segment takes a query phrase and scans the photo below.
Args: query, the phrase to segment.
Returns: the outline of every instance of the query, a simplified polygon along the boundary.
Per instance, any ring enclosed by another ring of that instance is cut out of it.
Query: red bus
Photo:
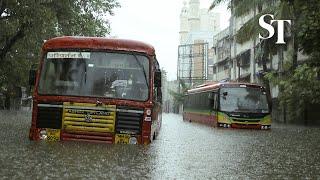
[[[161,87],[161,73],[154,48],[149,45],[138,41],[102,38],[96,37],[66,37],[52,38],[43,44],[41,58],[38,70],[30,70],[29,85],[34,85],[32,121],[29,136],[30,140],[61,141],[68,140],[122,144],[148,144],[158,135],[161,125],[162,100]]]
[[[207,124],[214,127],[235,128],[271,129],[271,122],[270,105],[267,99],[266,91],[264,87],[256,84],[242,83],[225,82],[223,83],[210,83],[201,85],[189,90],[188,91],[185,97],[184,106],[183,119],[186,121],[193,121]]]

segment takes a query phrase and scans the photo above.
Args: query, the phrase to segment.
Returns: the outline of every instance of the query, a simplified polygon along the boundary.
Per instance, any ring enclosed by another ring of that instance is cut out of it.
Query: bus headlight
[[[40,139],[42,140],[46,140],[48,135],[47,136],[47,132],[44,128],[43,130],[40,130],[39,135]]]
[[[135,137],[130,137],[129,142],[129,144],[137,144],[137,138]]]
[[[151,115],[151,109],[146,109],[146,115],[149,116]]]

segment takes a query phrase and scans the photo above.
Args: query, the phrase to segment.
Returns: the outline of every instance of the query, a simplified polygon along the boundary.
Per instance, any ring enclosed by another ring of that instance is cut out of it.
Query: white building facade
[[[179,33],[180,39],[180,45],[190,44],[194,44],[195,39],[196,40],[202,40],[206,42],[209,42],[211,46],[212,44],[212,36],[220,31],[220,14],[209,11],[205,7],[204,9],[200,9],[200,1],[198,0],[190,0],[188,4],[187,3],[186,1],[185,1],[180,14],[180,29]]]
[[[180,32],[179,30],[180,42],[178,60],[178,79],[188,79],[192,83],[192,79],[203,80],[212,79],[212,72],[208,67],[213,64],[212,50],[213,42],[212,38],[216,33],[220,31],[220,14],[209,11],[207,8],[203,9],[200,8],[200,0],[190,0],[188,3],[185,1],[180,14]]]

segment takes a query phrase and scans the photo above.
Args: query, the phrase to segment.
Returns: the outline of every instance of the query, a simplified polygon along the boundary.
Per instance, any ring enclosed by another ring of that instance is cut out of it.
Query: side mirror
[[[161,85],[162,78],[161,80],[161,71],[157,70],[156,69],[154,76],[154,81],[155,87],[161,87],[162,83]]]
[[[35,69],[31,69],[29,72],[29,84],[30,86],[34,86],[35,85],[36,77],[36,70]]]

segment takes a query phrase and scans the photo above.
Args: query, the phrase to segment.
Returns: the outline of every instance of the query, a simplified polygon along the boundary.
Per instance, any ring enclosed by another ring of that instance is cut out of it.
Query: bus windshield
[[[232,112],[244,112],[263,113],[268,113],[269,111],[266,94],[266,92],[259,88],[241,87],[234,87],[230,88],[221,88],[220,93],[220,109],[221,111]]]
[[[126,53],[104,52],[64,52],[49,52],[46,54],[42,68],[38,89],[38,93],[44,95],[80,96],[98,97],[115,98],[132,100],[145,101],[149,98],[149,59],[145,56]]]

